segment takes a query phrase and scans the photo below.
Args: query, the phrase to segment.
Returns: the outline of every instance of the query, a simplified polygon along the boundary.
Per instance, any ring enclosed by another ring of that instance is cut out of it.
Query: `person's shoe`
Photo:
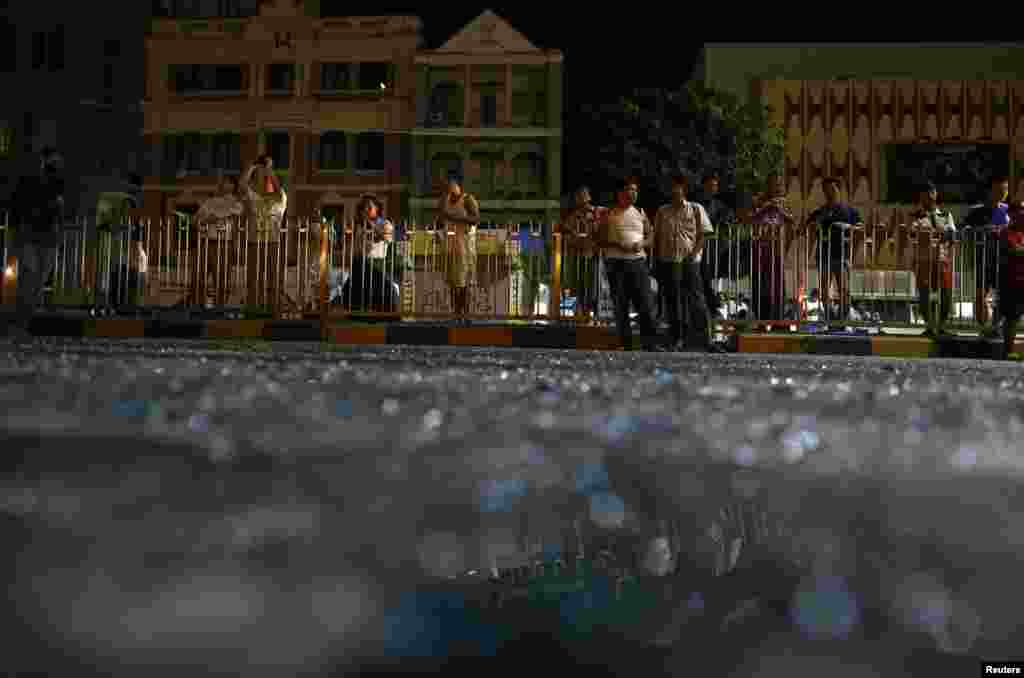
[[[645,350],[649,352],[655,352],[662,353],[669,352],[673,349],[671,347],[664,344],[653,344],[646,347]]]
[[[929,328],[924,331],[921,336],[924,338],[935,339],[936,335],[935,331]]]
[[[711,343],[707,348],[707,353],[720,354],[725,354],[729,352],[725,346],[720,343]]]

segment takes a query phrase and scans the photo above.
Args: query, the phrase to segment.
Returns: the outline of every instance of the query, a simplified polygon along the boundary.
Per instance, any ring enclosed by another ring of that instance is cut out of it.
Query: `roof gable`
[[[505,20],[490,10],[486,10],[452,37],[436,51],[441,52],[475,54],[536,52],[542,53],[541,49],[532,44],[526,37]]]

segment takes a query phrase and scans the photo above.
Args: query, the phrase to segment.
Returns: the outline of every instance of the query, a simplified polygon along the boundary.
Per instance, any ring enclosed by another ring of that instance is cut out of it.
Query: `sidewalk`
[[[36,336],[287,341],[317,342],[323,339],[335,344],[370,345],[484,346],[591,350],[618,350],[618,337],[609,328],[536,323],[479,322],[465,328],[441,322],[336,322],[330,324],[324,338],[318,320],[255,320],[193,319],[183,314],[146,318],[92,318],[85,314],[52,313],[40,315],[33,319],[31,330]],[[777,332],[731,336],[728,340],[729,351],[743,353],[836,355],[912,358],[938,357],[992,359],[1000,353],[1001,343],[963,334],[936,341],[909,334],[912,330],[893,329],[885,335],[853,336]],[[1016,352],[1024,352],[1024,339],[1017,339]]]

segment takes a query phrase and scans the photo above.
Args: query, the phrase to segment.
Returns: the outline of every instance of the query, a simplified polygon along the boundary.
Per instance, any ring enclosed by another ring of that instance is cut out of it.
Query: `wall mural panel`
[[[805,81],[776,81],[765,88],[781,105],[786,134],[786,180],[794,210],[804,213],[821,203],[820,184],[826,173],[844,178],[849,201],[863,210],[866,218],[883,221],[902,218],[901,205],[882,205],[880,147],[890,142],[916,142],[929,136],[934,143],[1011,141],[1011,170],[1016,195],[1024,196],[1024,176],[1017,182],[1016,158],[1024,156],[1024,81],[918,81],[905,80]]]

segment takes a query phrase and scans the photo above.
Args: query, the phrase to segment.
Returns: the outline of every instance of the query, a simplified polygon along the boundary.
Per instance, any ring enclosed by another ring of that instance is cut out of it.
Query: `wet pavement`
[[[437,670],[437,657],[484,657],[449,661],[482,670],[490,656],[504,669],[561,671],[575,661],[595,663],[598,675],[679,675],[710,661],[711,675],[926,675],[935,668],[977,671],[977,659],[1022,655],[1020,563],[1024,545],[1024,451],[1024,366],[1010,363],[803,356],[665,354],[398,346],[324,348],[317,344],[37,339],[32,345],[0,343],[3,469],[0,491],[10,601],[4,620],[16,670],[80,676],[83,663],[110,675],[338,675],[387,660],[393,669]]]

